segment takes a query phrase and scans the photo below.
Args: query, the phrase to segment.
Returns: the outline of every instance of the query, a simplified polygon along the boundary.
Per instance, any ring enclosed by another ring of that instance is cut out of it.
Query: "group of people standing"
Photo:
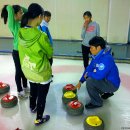
[[[4,20],[4,24],[8,23],[8,26],[14,38],[14,45],[12,54],[15,66],[16,73],[15,74],[15,79],[17,87],[18,95],[21,98],[27,98],[26,93],[30,91],[30,109],[32,113],[37,113],[36,119],[34,123],[35,125],[39,125],[46,122],[50,119],[50,115],[43,116],[44,111],[46,102],[46,99],[53,76],[51,67],[53,62],[53,41],[50,33],[48,28],[48,24],[51,19],[51,14],[49,11],[45,11],[40,5],[36,3],[29,4],[28,10],[18,5],[5,5],[1,13],[1,16]],[[78,83],[75,88],[80,88],[82,83],[86,80],[86,85],[91,99],[90,103],[85,106],[87,108],[93,108],[102,106],[102,101],[100,95],[106,94],[105,95],[106,98],[110,97],[119,87],[120,81],[117,67],[110,53],[110,50],[107,49],[105,40],[101,37],[99,37],[100,33],[100,29],[98,24],[92,20],[92,15],[90,11],[86,11],[83,15],[85,21],[82,29],[81,38],[83,39],[82,44],[82,50],[84,65],[84,72],[82,77]],[[92,54],[93,58],[89,66],[89,56],[90,52]],[[30,88],[28,87],[27,80],[28,80],[30,84]]]
[[[27,98],[26,93],[30,91],[30,109],[32,113],[38,112],[37,113],[36,120],[34,121],[35,125],[39,125],[49,120],[51,116],[47,115],[43,116],[44,110],[45,109],[46,97],[49,90],[50,84],[52,80],[52,71],[51,66],[53,62],[53,43],[51,35],[48,28],[48,24],[51,19],[51,13],[48,11],[44,11],[44,10],[40,5],[36,3],[33,3],[29,5],[28,9],[26,9],[18,5],[5,5],[1,13],[1,16],[4,20],[4,24],[8,23],[8,26],[14,38],[13,48],[13,52],[12,54],[15,66],[16,73],[15,74],[15,79],[17,87],[18,95],[20,98],[25,99]],[[27,83],[27,79],[29,81],[30,85],[30,90]]]

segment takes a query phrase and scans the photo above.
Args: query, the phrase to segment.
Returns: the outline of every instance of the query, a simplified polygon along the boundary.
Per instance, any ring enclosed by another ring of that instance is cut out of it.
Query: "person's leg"
[[[19,97],[22,98],[27,98],[27,95],[26,97],[24,90],[23,92],[22,84],[21,79],[22,81],[22,72],[20,62],[18,51],[15,50],[14,49],[12,54],[15,66],[16,71],[15,72],[15,80],[17,88],[18,94]],[[23,85],[26,85],[27,88],[27,81],[26,79],[26,84]]]
[[[22,83],[24,88],[27,88],[28,87],[27,82],[27,80],[22,71],[21,69],[21,71]]]
[[[38,85],[35,83],[29,82],[30,84],[30,109],[32,113],[35,113],[37,109],[36,105],[38,92]]]
[[[12,54],[15,66],[15,80],[17,87],[17,91],[19,92],[23,91],[21,81],[21,70],[19,58],[18,51],[13,50],[13,53]]]
[[[51,67],[53,63],[53,58],[52,58],[50,59],[49,60]]]
[[[43,85],[42,84],[38,84],[38,92],[37,105],[37,115],[36,119],[39,120],[37,119],[42,119],[45,107],[47,94],[48,94],[50,83]]]
[[[48,115],[43,116],[44,111],[46,102],[46,97],[48,93],[49,89],[50,83],[43,85],[42,84],[38,84],[38,90],[37,105],[37,116],[35,122],[34,122],[36,126],[37,126],[48,121],[50,118],[50,116]]]
[[[49,59],[49,61],[52,68],[53,61],[53,58]],[[53,77],[54,77],[53,73],[52,76]]]
[[[17,58],[18,62],[17,60],[18,63],[17,63],[19,67],[19,72],[21,76],[22,82],[23,87],[25,88],[29,87],[27,85],[27,80],[23,73],[22,68],[21,70],[21,65],[19,56],[19,52]]]
[[[21,73],[22,79],[23,89],[25,93],[30,93],[30,89],[27,84],[27,80],[22,71],[21,69]]]
[[[102,106],[103,104],[103,102],[100,96],[100,94],[107,92],[109,93],[114,92],[118,89],[116,88],[108,81],[104,79],[105,80],[97,80],[90,78],[89,77],[86,81],[86,84],[89,96],[90,96],[91,100],[90,102],[94,105],[98,106]]]
[[[89,63],[89,59],[90,47],[89,47],[82,45],[82,52],[83,60],[84,68],[86,68],[87,67]]]

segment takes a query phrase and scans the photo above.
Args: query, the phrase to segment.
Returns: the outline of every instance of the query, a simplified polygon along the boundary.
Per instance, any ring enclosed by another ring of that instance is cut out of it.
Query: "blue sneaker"
[[[48,121],[49,121],[50,117],[49,115],[45,115],[45,117],[44,115],[42,119],[38,119],[34,121],[34,123],[37,127],[38,126]]]

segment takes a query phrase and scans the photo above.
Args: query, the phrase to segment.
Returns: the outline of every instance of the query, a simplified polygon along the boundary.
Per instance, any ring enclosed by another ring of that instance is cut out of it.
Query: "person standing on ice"
[[[89,58],[90,50],[89,41],[95,36],[100,36],[100,28],[98,23],[94,21],[92,21],[92,15],[90,11],[86,11],[85,13],[84,11],[83,17],[84,21],[85,21],[83,25],[81,34],[82,42],[81,49],[82,47],[82,52],[83,60],[84,68],[85,70],[88,65],[89,63]]]
[[[14,39],[13,44],[13,50],[12,54],[15,66],[15,80],[17,88],[18,94],[18,96],[22,99],[27,99],[26,93],[30,92],[30,90],[28,86],[27,85],[27,80],[23,73],[21,69],[20,59],[19,59],[18,42],[18,32],[20,27],[20,23],[23,15],[23,13],[27,12],[27,8],[26,10],[25,8],[18,5],[5,5],[2,10],[1,14],[1,18],[3,18],[4,22],[4,24],[8,24],[8,28],[9,28],[12,34]]]
[[[45,33],[41,31],[37,28],[40,24],[43,18],[44,11],[42,7],[38,4],[36,3],[32,3],[28,8],[28,12],[25,13],[22,18],[21,23],[21,27],[19,31],[19,50],[20,60],[23,72],[30,83],[30,109],[32,113],[37,113],[36,118],[36,120],[34,122],[35,125],[39,125],[49,121],[50,117],[50,115],[45,115],[43,116],[45,108],[46,102],[46,98],[49,90],[51,79],[52,81],[52,76],[51,78],[52,73],[51,64],[50,66],[49,60],[53,55],[53,49],[49,42],[49,40],[46,34],[47,33]]]

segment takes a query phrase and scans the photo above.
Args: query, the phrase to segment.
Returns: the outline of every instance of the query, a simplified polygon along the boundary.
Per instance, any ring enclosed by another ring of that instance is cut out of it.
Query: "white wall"
[[[130,0],[110,0],[110,4],[109,4],[109,0],[36,0],[12,0],[5,0],[0,0],[0,10],[4,4],[19,4],[23,6],[28,7],[29,3],[36,2],[43,6],[44,9],[52,12],[52,19],[50,23],[50,30],[54,39],[74,39],[81,40],[80,36],[82,25],[84,21],[82,16],[85,11],[89,10],[92,12],[93,16],[93,20],[98,22],[100,24],[101,32],[101,36],[102,36],[106,39],[111,42],[117,42],[117,41],[125,43],[128,36],[128,33],[126,25],[127,21],[127,14],[129,14],[124,12],[126,16],[123,17],[124,19],[122,26],[117,22],[116,26],[114,26],[116,22],[115,23],[116,17],[120,19],[120,13],[118,13],[117,7],[122,5],[126,8],[128,8],[124,10],[127,12],[130,6],[129,1],[130,3]],[[4,25],[2,20],[0,18],[0,37],[8,37],[12,36],[7,27],[7,24],[6,26]],[[122,37],[118,37],[120,36],[116,33],[116,30],[123,30],[121,34],[123,34]],[[113,15],[113,12],[117,12],[115,13]],[[111,8],[109,8],[109,5],[110,5]],[[118,15],[115,17],[113,16]]]
[[[128,39],[129,22],[130,4],[130,0],[110,0],[109,13],[108,27],[107,40],[108,42],[123,43],[127,43]]]

